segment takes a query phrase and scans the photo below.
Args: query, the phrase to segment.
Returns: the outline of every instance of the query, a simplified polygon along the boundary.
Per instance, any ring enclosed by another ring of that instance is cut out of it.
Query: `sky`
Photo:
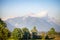
[[[44,17],[47,12],[50,17],[55,17],[55,18],[60,20],[60,15],[59,17],[60,13],[60,0],[0,0],[0,18],[6,18],[4,19],[11,17],[19,17],[29,14],[31,14],[32,13],[37,15],[35,16],[39,16],[38,17],[42,15],[42,17],[43,15]],[[40,13],[41,15],[39,15]]]

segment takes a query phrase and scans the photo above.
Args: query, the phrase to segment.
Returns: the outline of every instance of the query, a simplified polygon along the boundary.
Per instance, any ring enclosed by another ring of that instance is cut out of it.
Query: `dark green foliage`
[[[37,30],[35,25],[31,31],[32,33],[32,39],[38,38],[37,37]]]
[[[15,28],[12,33],[13,40],[14,39],[18,40],[22,39],[23,35],[21,34],[23,34],[21,29],[19,28]]]
[[[47,35],[46,34],[45,39],[49,39],[49,36]]]
[[[54,28],[52,28],[48,31],[48,35],[56,34],[56,32]]]
[[[0,19],[0,40],[5,40],[9,38],[10,36],[10,32],[7,28],[6,23]]]
[[[54,39],[56,34],[56,32],[54,28],[52,28],[48,31],[47,36],[48,34],[50,39]]]
[[[5,22],[0,19],[0,27],[7,27]]]
[[[30,33],[28,29],[26,28],[24,28],[22,29],[23,33],[23,39],[30,39]]]

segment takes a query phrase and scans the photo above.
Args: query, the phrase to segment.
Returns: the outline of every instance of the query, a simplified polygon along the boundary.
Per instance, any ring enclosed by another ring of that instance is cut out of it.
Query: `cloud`
[[[34,13],[30,13],[23,16],[27,17],[29,16],[34,17],[40,17],[38,18],[43,17],[45,17],[47,15],[48,11],[44,10],[46,11],[42,11],[38,13],[32,14]],[[10,18],[14,18],[19,16],[8,16],[10,17],[6,17],[2,18],[2,20],[6,20]]]
[[[48,13],[48,11],[42,11],[39,13],[33,14],[29,14],[29,16],[34,17],[45,17]]]
[[[4,21],[10,18],[15,18],[17,16],[11,16],[7,17],[3,17],[2,20],[4,20]]]

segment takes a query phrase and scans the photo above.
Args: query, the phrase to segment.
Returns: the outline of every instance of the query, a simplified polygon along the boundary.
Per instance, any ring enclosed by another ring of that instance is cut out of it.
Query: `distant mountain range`
[[[30,31],[35,25],[38,31],[46,31],[46,33],[49,29],[50,31],[50,27],[51,29],[52,27],[56,29],[55,30],[58,32],[60,32],[60,25],[59,25],[54,22],[53,23],[54,19],[53,21],[49,19],[53,19],[52,18],[48,18],[47,16],[39,18],[39,17],[26,16],[22,16],[24,17],[18,17],[12,18],[5,20],[6,24],[7,24],[7,28],[8,26],[9,30],[13,31],[12,30],[17,27],[18,28],[20,28],[27,27]]]

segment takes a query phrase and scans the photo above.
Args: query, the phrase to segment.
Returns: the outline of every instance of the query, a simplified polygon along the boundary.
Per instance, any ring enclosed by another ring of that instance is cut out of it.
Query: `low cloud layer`
[[[34,14],[30,14],[27,16],[36,17],[45,17],[47,15],[48,11],[42,11],[39,13]]]

